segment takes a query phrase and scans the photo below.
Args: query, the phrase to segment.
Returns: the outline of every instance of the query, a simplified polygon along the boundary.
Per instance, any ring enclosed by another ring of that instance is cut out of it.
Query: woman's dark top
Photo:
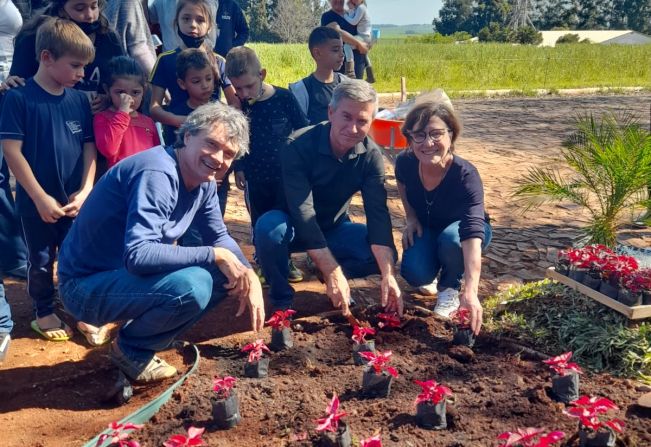
[[[125,55],[117,36],[112,30],[106,33],[96,33],[94,45],[95,47],[95,57],[93,61],[84,67],[84,77],[80,82],[75,85],[75,89],[87,92],[103,92],[102,83],[108,83],[106,67],[111,58],[116,56]],[[26,79],[35,75],[38,69],[39,64],[36,53],[36,33],[31,33],[22,37],[18,36],[16,41],[10,75],[15,75]]]
[[[461,241],[473,238],[478,238],[484,241],[484,225],[488,218],[484,210],[484,198],[483,187],[480,176],[474,165],[454,154],[453,162],[441,183],[431,191],[426,191],[421,181],[419,173],[419,161],[411,151],[405,151],[397,157],[395,169],[396,180],[405,186],[408,203],[414,210],[419,221],[423,227],[427,227],[438,234],[455,221],[460,221],[459,234]]]

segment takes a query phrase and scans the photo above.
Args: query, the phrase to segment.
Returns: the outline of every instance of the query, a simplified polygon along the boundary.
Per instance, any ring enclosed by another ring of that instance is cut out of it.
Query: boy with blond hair
[[[57,251],[91,189],[95,173],[96,153],[93,136],[91,108],[86,95],[72,88],[84,75],[84,67],[94,59],[95,53],[93,43],[74,22],[60,18],[49,18],[40,26],[36,36],[36,47],[40,66],[35,76],[27,80],[24,87],[13,89],[6,93],[0,115],[0,138],[6,160],[17,181],[16,208],[20,217],[28,248],[28,293],[34,302],[35,318],[30,327],[49,341],[64,341],[69,339],[72,331],[54,312],[53,266]]]
[[[289,89],[295,96],[300,107],[308,119],[311,126],[328,120],[328,107],[335,87],[348,78],[342,74],[337,72],[342,65],[344,59],[342,39],[338,31],[330,27],[322,26],[314,29],[309,36],[308,43],[310,53],[316,64],[316,70],[305,78],[289,85]]]
[[[261,65],[256,53],[250,48],[242,46],[231,49],[226,58],[226,74],[234,87],[242,105],[242,109],[250,121],[250,152],[234,164],[236,184],[239,189],[245,190],[245,196],[251,219],[251,226],[254,228],[258,218],[263,214],[279,206],[284,207],[284,195],[282,191],[280,163],[280,153],[284,148],[291,133],[308,125],[308,121],[293,96],[287,89],[275,86],[264,82],[267,72]],[[304,278],[302,273],[289,259],[288,265],[290,282],[300,282]],[[265,279],[258,268],[258,273],[263,283]]]

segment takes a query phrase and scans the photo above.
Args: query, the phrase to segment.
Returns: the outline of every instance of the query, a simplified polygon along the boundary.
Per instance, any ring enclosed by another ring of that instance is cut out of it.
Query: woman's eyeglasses
[[[423,131],[413,132],[409,132],[412,140],[416,143],[423,143],[428,138],[435,142],[439,142],[447,134],[445,133],[451,132],[451,129],[433,129],[427,133]]]

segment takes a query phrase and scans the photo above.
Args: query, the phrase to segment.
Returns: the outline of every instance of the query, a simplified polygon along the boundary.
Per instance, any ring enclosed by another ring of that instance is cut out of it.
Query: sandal
[[[70,327],[61,321],[59,326],[51,328],[46,329],[42,329],[38,324],[36,320],[33,320],[30,325],[33,330],[40,335],[45,339],[49,341],[59,342],[68,341],[70,338],[69,332],[71,331]],[[61,336],[57,337],[50,334],[52,331],[64,330],[67,334],[65,336]]]
[[[82,322],[77,322],[76,326],[79,331],[85,338],[90,345],[94,347],[101,346],[109,342],[111,338],[108,328],[106,326],[102,326],[96,329],[87,329],[86,327],[82,326]]]

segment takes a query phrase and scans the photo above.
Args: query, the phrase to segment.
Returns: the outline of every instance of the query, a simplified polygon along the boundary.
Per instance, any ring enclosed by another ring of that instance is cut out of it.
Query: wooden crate
[[[587,296],[603,304],[624,315],[628,318],[632,320],[651,318],[651,305],[642,305],[630,307],[595,290],[590,288],[585,285],[555,271],[554,266],[547,269],[547,276],[574,289]]]

